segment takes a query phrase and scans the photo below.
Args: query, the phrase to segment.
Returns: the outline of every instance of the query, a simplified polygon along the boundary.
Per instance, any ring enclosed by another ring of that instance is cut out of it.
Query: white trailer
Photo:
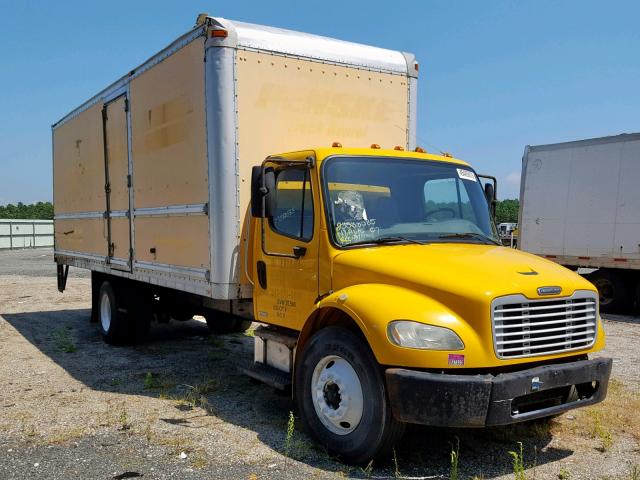
[[[54,237],[53,220],[15,219],[0,219],[0,249],[14,249],[44,247],[51,247],[54,243]]]
[[[640,304],[640,190],[640,133],[635,133],[546,145],[526,146],[523,156],[519,220],[519,248],[543,256],[568,267],[599,269],[586,275],[600,290],[602,310],[619,310],[631,306],[634,300]]]

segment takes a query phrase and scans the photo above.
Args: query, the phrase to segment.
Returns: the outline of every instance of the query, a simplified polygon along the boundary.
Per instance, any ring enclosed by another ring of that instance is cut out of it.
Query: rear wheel
[[[252,322],[243,318],[232,315],[224,312],[208,311],[204,315],[208,326],[211,332],[218,334],[241,333],[245,331],[250,327]]]
[[[98,310],[98,325],[104,339],[107,343],[114,344],[120,344],[125,342],[129,339],[128,318],[128,313],[120,291],[109,281],[103,281],[99,291],[97,304]]]
[[[364,465],[373,458],[379,458],[388,454],[404,433],[404,425],[393,417],[386,393],[386,387],[380,367],[366,343],[350,330],[337,327],[328,327],[315,334],[303,348],[300,363],[296,368],[295,389],[298,410],[305,428],[317,441],[346,462]]]
[[[601,269],[584,276],[595,285],[598,290],[600,299],[599,303],[601,312],[618,312],[627,309],[631,302],[630,293],[622,275],[614,270]]]

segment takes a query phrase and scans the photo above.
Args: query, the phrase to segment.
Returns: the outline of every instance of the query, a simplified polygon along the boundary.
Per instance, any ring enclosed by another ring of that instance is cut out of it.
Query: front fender
[[[420,293],[402,287],[383,284],[362,284],[347,287],[326,297],[318,303],[319,308],[336,308],[346,313],[357,323],[367,340],[378,362],[383,365],[417,368],[449,368],[470,365],[449,364],[449,354],[463,355],[471,349],[483,352],[482,344],[474,329],[444,305]],[[456,332],[464,342],[466,349],[459,351],[438,351],[414,349],[397,346],[389,341],[387,335],[388,322],[400,319],[405,319],[448,328]]]

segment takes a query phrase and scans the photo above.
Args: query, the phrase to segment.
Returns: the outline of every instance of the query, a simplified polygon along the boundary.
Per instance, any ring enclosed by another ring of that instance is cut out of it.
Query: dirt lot
[[[365,469],[349,467],[334,460],[296,429],[291,437],[287,438],[288,413],[295,410],[291,400],[262,385],[254,385],[237,371],[239,365],[252,359],[252,340],[249,335],[208,336],[207,326],[197,320],[153,327],[149,341],[142,346],[112,347],[103,343],[95,326],[89,323],[89,279],[84,271],[71,272],[66,293],[56,291],[55,272],[50,249],[0,253],[0,479],[46,479],[177,478],[194,479],[227,478],[452,478],[451,449],[459,443],[459,478],[514,478],[512,450],[518,452],[522,441],[526,478],[549,479],[640,478],[640,318],[628,316],[607,317],[608,348],[603,354],[615,357],[611,394],[603,404],[571,412],[549,423],[485,430],[410,428],[397,451],[395,460]]]

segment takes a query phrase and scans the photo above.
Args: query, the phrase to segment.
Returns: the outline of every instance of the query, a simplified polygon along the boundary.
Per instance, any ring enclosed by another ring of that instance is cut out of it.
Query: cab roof
[[[413,159],[435,161],[457,164],[466,166],[470,166],[467,162],[449,156],[411,151],[390,149],[372,148],[334,147],[319,147],[303,151],[291,152],[272,156],[291,160],[314,153],[317,161],[319,163],[331,156],[360,156],[383,157],[409,158]]]

